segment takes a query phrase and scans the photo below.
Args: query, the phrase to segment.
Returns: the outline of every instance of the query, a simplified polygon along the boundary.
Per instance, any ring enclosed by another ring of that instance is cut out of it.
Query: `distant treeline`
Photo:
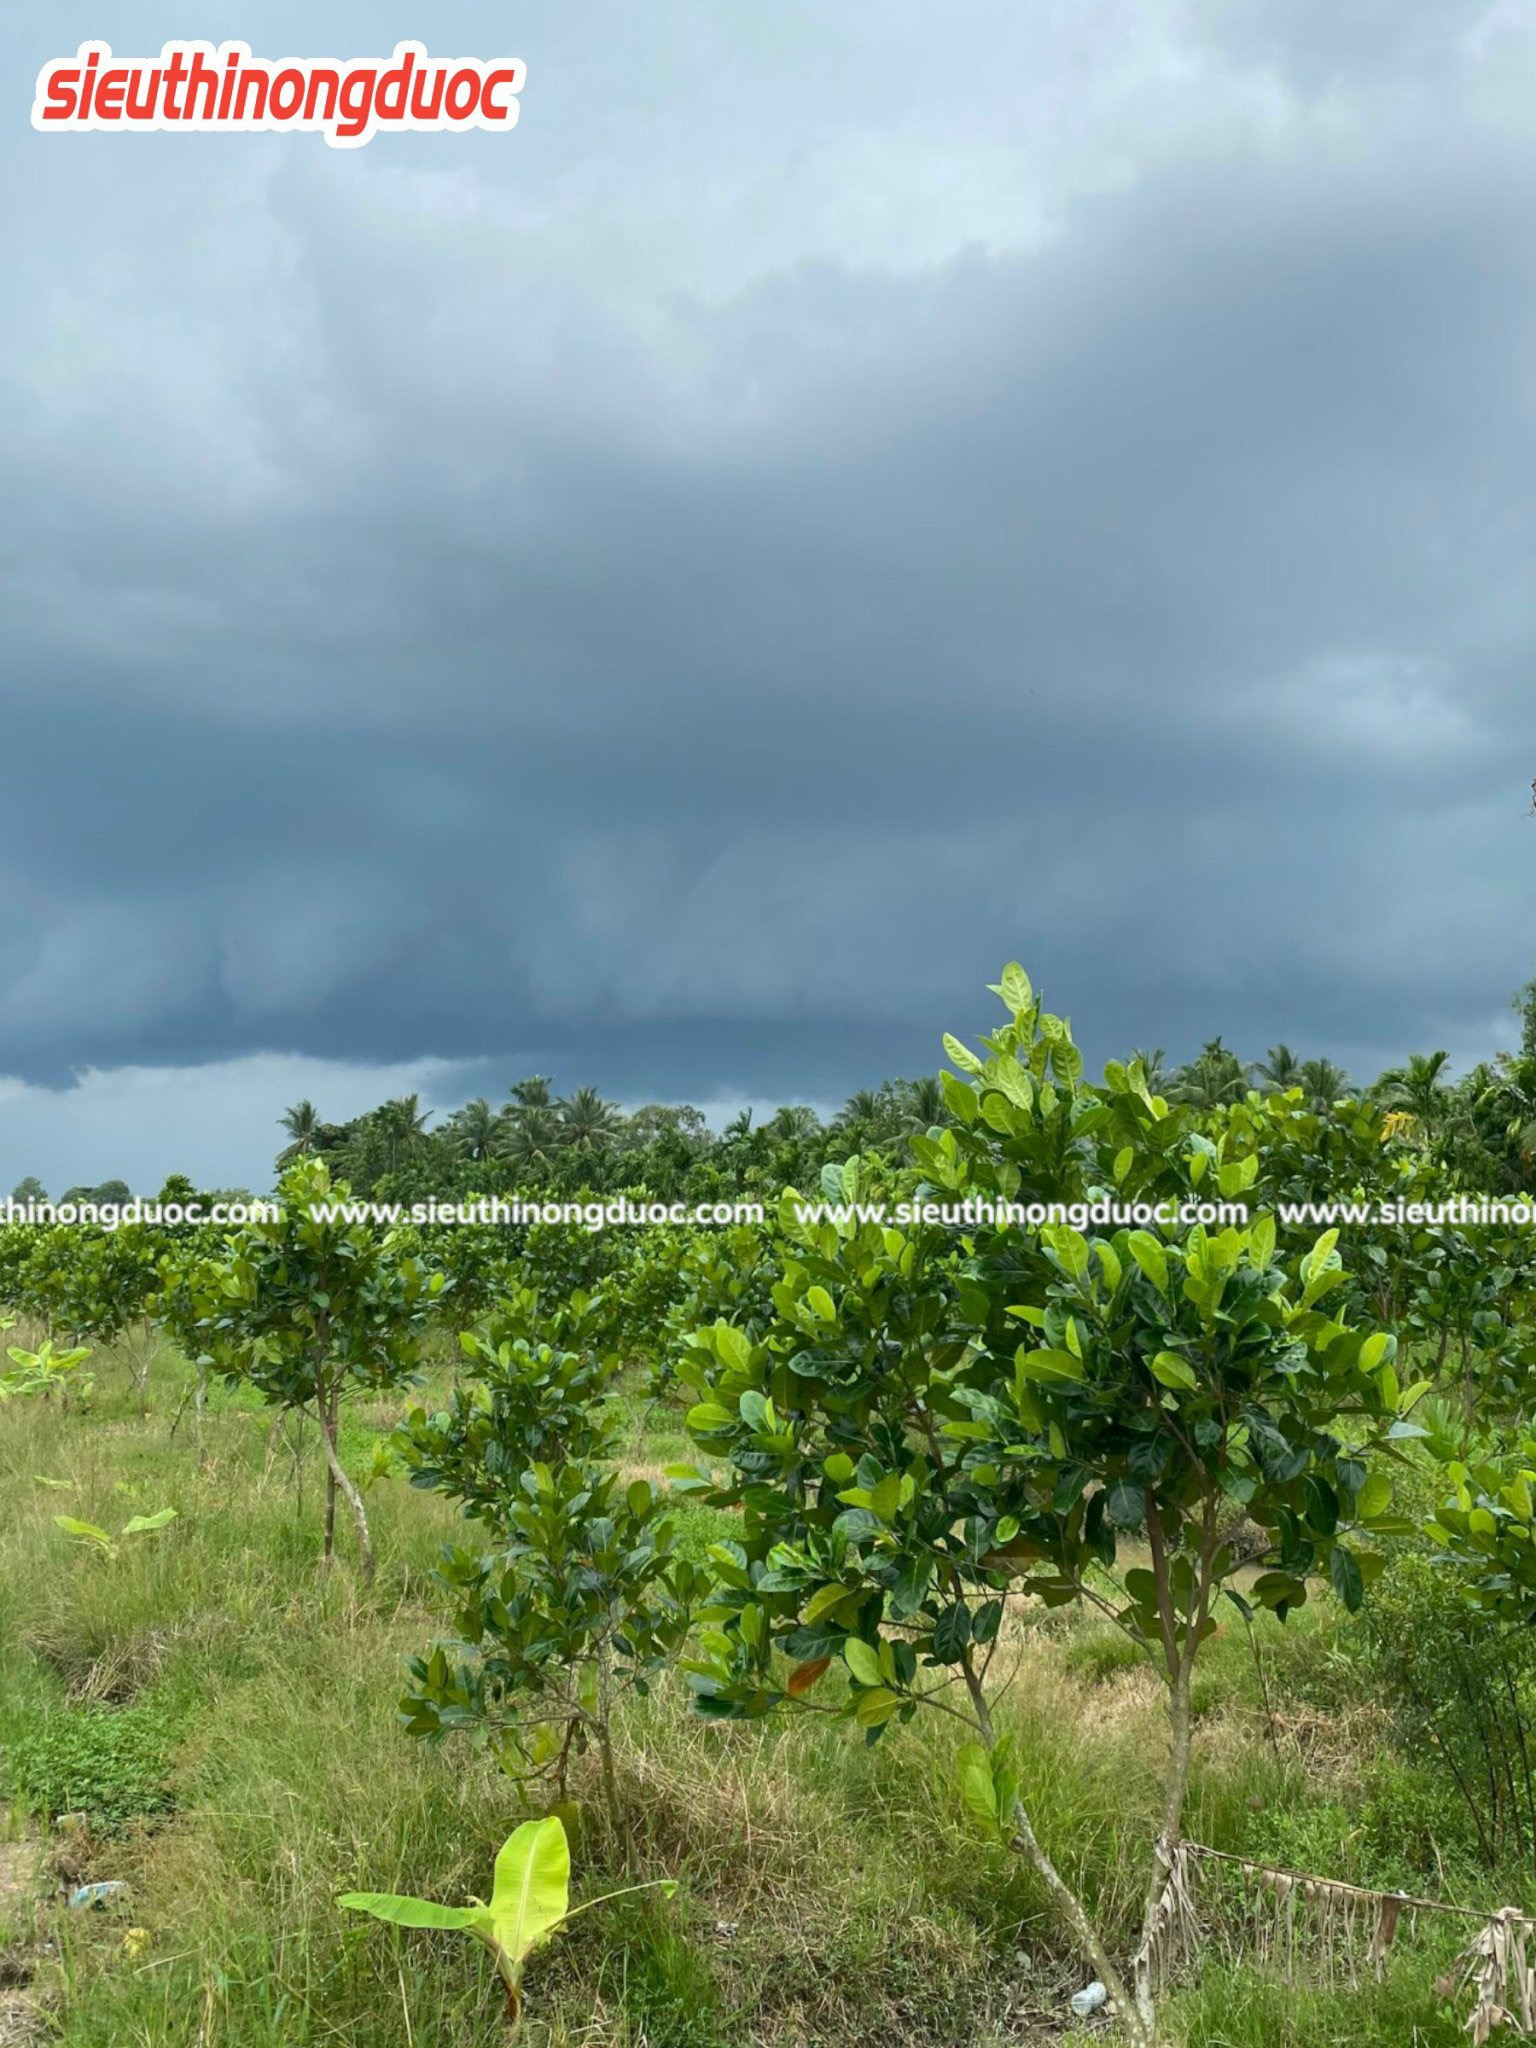
[[[547,1076],[515,1082],[500,1105],[480,1097],[437,1119],[410,1093],[343,1123],[328,1122],[308,1099],[291,1106],[279,1120],[288,1140],[274,1162],[277,1173],[301,1157],[318,1156],[359,1194],[404,1200],[536,1190],[567,1192],[643,1187],[663,1199],[695,1202],[813,1183],[823,1163],[870,1151],[903,1160],[910,1138],[949,1121],[942,1084],[937,1075],[887,1081],[855,1092],[829,1121],[805,1104],[782,1106],[760,1121],[745,1110],[716,1133],[693,1105],[648,1104],[628,1115],[590,1086],[557,1097]],[[1536,983],[1533,979],[1515,995],[1521,1045],[1452,1079],[1446,1051],[1418,1054],[1362,1085],[1328,1057],[1303,1058],[1284,1042],[1248,1062],[1215,1036],[1186,1064],[1170,1067],[1161,1048],[1138,1051],[1150,1088],[1171,1100],[1211,1109],[1239,1101],[1249,1091],[1299,1090],[1308,1107],[1323,1115],[1345,1100],[1367,1097],[1456,1169],[1460,1184],[1499,1194],[1530,1186],[1536,1150]],[[64,1192],[59,1201],[126,1202],[134,1191],[117,1179]],[[31,1176],[14,1189],[14,1200],[47,1200],[42,1184]]]

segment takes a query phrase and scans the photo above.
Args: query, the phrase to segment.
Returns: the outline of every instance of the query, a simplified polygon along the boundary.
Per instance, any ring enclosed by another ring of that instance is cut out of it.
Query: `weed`
[[[96,1833],[119,1831],[132,1822],[164,1815],[174,1805],[170,1777],[176,1726],[174,1717],[148,1697],[131,1706],[115,1707],[93,1702],[63,1706],[15,1735],[5,1746],[3,1768],[9,1791],[30,1812],[49,1823],[68,1813],[83,1813]]]

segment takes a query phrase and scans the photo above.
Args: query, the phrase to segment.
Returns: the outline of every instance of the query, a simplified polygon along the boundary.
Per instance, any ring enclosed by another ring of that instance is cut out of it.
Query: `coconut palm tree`
[[[452,1114],[444,1126],[443,1135],[456,1157],[476,1162],[484,1162],[496,1155],[501,1132],[498,1116],[485,1098],[476,1098]]]
[[[1316,1112],[1326,1111],[1350,1092],[1351,1085],[1349,1076],[1340,1066],[1326,1058],[1312,1058],[1300,1064],[1294,1085],[1302,1087],[1307,1107]]]
[[[426,1136],[431,1113],[420,1109],[418,1093],[414,1092],[389,1100],[373,1112],[376,1126],[385,1141],[388,1153],[388,1171],[395,1171],[403,1157],[409,1156]]]
[[[762,1128],[775,1143],[792,1143],[814,1135],[821,1130],[820,1120],[815,1110],[807,1105],[786,1105],[780,1107]]]
[[[1254,1072],[1272,1091],[1285,1092],[1302,1085],[1303,1061],[1283,1040],[1271,1048],[1264,1059],[1256,1064]]]
[[[1468,1091],[1476,1110],[1497,1116],[1502,1123],[1507,1137],[1524,1155],[1536,1150],[1536,1102],[1531,1089],[1531,1076],[1524,1069],[1523,1063],[1507,1062],[1498,1067],[1480,1066],[1467,1075]]]
[[[291,1142],[283,1148],[278,1157],[278,1166],[283,1169],[316,1149],[320,1126],[320,1119],[314,1104],[306,1098],[285,1111],[279,1120],[281,1127],[287,1131]]]
[[[1412,1054],[1405,1066],[1387,1070],[1378,1078],[1374,1093],[1387,1110],[1410,1116],[1425,1142],[1432,1142],[1442,1128],[1451,1098],[1443,1077],[1449,1062],[1449,1053],[1442,1049],[1428,1055]]]
[[[840,1130],[855,1128],[866,1128],[877,1120],[881,1113],[880,1097],[875,1090],[866,1087],[857,1090],[848,1098],[833,1120],[833,1128]]]
[[[508,1091],[515,1105],[524,1108],[542,1108],[552,1106],[550,1077],[534,1075],[512,1084]]]
[[[1240,1102],[1248,1089],[1249,1069],[1224,1043],[1219,1035],[1204,1045],[1196,1058],[1170,1078],[1169,1091],[1177,1100],[1202,1109],[1212,1109]]]
[[[908,1132],[925,1132],[934,1126],[945,1124],[950,1120],[941,1082],[937,1075],[916,1077],[899,1084],[899,1104],[902,1123]]]
[[[557,1106],[560,1128],[566,1144],[573,1149],[590,1151],[600,1149],[613,1141],[622,1128],[622,1117],[617,1105],[607,1101],[592,1087],[580,1087]]]
[[[552,1106],[532,1106],[516,1114],[503,1113],[499,1119],[496,1143],[497,1154],[521,1172],[539,1172],[551,1166],[561,1150],[563,1134],[558,1116]]]

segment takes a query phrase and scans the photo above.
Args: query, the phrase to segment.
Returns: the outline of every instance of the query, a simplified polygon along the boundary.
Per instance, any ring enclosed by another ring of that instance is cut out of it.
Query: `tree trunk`
[[[1017,1802],[1010,1822],[1014,1852],[1024,1857],[1041,1877],[1084,1956],[1109,1994],[1120,2018],[1139,2048],[1153,2048],[1155,2038],[1138,2002],[1132,2001],[1123,1977],[1102,1942],[1084,1905],[1064,1880],[1038,1840],[1022,1802]]]
[[[605,1801],[610,1825],[623,1851],[626,1874],[634,1876],[633,1846],[625,1822],[619,1794],[612,1743],[611,1718],[611,1690],[608,1654],[605,1644],[598,1650],[598,1707],[596,1733],[600,1756]]]
[[[1138,2048],[1154,2048],[1153,2036],[1147,2031],[1138,2005],[1129,1996],[1125,1980],[1101,1939],[1084,1904],[1061,1875],[1037,1838],[1022,1799],[1016,1799],[1009,1823],[1013,1851],[1027,1860],[1043,1881],[1082,1954],[1104,1986]],[[989,1750],[996,1744],[996,1733],[982,1685],[967,1651],[962,1670],[979,1731]]]
[[[371,1586],[374,1578],[375,1562],[368,1519],[362,1494],[341,1464],[337,1448],[339,1389],[321,1406],[320,1415],[323,1441],[328,1471],[327,1520],[325,1556],[329,1559],[333,1553],[334,1535],[335,1499],[338,1490],[346,1498],[357,1529],[364,1585]]]
[[[327,1460],[325,1513],[324,1518],[323,1559],[327,1565],[332,1561],[334,1551],[337,1487],[334,1461],[331,1454],[331,1428],[327,1414],[328,1394],[322,1392],[316,1405],[321,1437]]]
[[[1135,1965],[1135,2004],[1143,2039],[1149,2044],[1156,2042],[1156,1986],[1152,1978],[1151,1935],[1181,1833],[1182,1811],[1188,1784],[1192,1743],[1190,1691],[1193,1643],[1185,1645],[1171,1680],[1168,1699],[1170,1744],[1159,1833],[1153,1847],[1152,1863],[1144,1907],[1141,1943]]]

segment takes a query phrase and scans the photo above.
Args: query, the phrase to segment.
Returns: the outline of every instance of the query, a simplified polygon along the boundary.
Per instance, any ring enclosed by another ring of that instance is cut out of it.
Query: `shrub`
[[[1354,1647],[1363,1687],[1388,1707],[1397,1737],[1398,1805],[1412,1809],[1421,1858],[1446,1845],[1469,1851],[1488,1868],[1536,1867],[1536,1740],[1528,1732],[1536,1715],[1536,1634],[1530,1627],[1476,1614],[1468,1608],[1456,1577],[1434,1554],[1417,1549],[1400,1553],[1381,1583],[1374,1608],[1361,1618]],[[1422,1796],[1426,1781],[1438,1792],[1432,1802]]]
[[[176,1731],[174,1718],[164,1706],[146,1699],[121,1708],[92,1703],[62,1708],[49,1714],[6,1743],[3,1770],[12,1795],[39,1818],[51,1822],[68,1813],[84,1813],[95,1832],[116,1832],[135,1820],[164,1814],[175,1804],[169,1782],[171,1751]]]

